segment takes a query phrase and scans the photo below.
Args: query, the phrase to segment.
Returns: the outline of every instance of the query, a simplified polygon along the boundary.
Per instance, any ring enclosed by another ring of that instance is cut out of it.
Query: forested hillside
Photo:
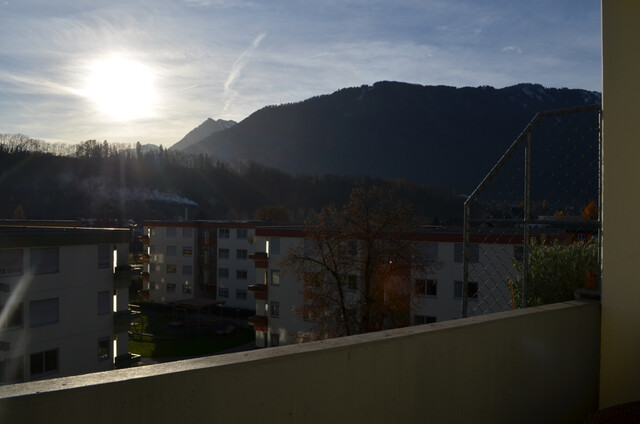
[[[375,184],[398,190],[414,204],[417,212],[428,224],[435,218],[444,221],[454,221],[461,214],[461,200],[450,190],[412,184],[402,181],[388,181],[362,176],[295,176],[255,163],[233,166],[205,155],[189,155],[162,149],[144,152],[138,144],[138,149],[124,149],[90,140],[76,146],[75,157],[53,155],[42,151],[0,144],[0,220],[15,217],[31,219],[95,219],[98,224],[121,224],[128,220],[193,218],[212,219],[251,219],[257,209],[264,205],[283,205],[288,211],[291,219],[304,219],[319,210],[322,206],[332,202],[339,204],[346,202],[353,187]]]

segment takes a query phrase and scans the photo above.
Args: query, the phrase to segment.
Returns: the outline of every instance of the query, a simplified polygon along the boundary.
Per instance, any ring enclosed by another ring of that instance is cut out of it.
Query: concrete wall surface
[[[640,243],[636,240],[640,225],[636,212],[640,206],[640,191],[636,185],[638,181],[638,159],[640,155],[640,127],[638,123],[638,112],[640,108],[640,50],[637,45],[640,38],[640,3],[636,0],[602,0],[603,40],[603,187],[602,320],[601,407],[606,407],[621,403],[640,400],[640,367],[637,360],[640,355],[640,315],[636,301],[640,296],[640,285],[637,280],[637,269],[640,258]]]
[[[395,423],[514,423],[577,423],[597,407],[600,307],[598,303],[568,302],[546,306],[311,343],[258,350],[94,374],[0,387],[0,422],[46,422],[51,424],[76,422],[161,423],[177,422],[238,423]]]

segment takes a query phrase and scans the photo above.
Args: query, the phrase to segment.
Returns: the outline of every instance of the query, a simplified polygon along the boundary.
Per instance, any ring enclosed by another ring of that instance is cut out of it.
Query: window
[[[191,246],[184,246],[183,249],[183,256],[192,256],[192,252],[193,250]]]
[[[149,246],[149,254],[153,254],[157,253],[156,248],[156,246],[152,244],[150,245]]]
[[[167,227],[166,230],[166,236],[169,237],[176,237],[176,228],[174,227]]]
[[[219,248],[218,253],[218,258],[221,259],[229,259],[229,249],[225,248]]]
[[[176,284],[174,283],[167,283],[166,286],[166,292],[169,293],[175,293],[176,289]]]
[[[431,279],[415,279],[415,286],[416,294],[420,296],[430,296],[434,297],[437,296],[437,280]]]
[[[221,298],[228,298],[229,296],[229,289],[227,288],[220,287],[218,290],[218,297]]]
[[[218,231],[218,237],[222,239],[222,238],[227,239],[230,237],[230,231],[231,230],[227,229],[220,228]]]
[[[149,235],[151,236],[155,236],[156,234],[156,229],[155,227],[151,227],[149,230]]]
[[[278,237],[271,237],[270,240],[269,251],[270,249],[269,254],[280,254],[280,238]]]
[[[59,306],[58,298],[53,298],[47,299],[31,301],[29,305],[29,317],[30,327],[38,327],[58,323],[59,317]]]
[[[280,285],[280,281],[279,270],[271,270],[271,285],[276,285],[274,286]]]
[[[467,287],[467,291],[468,299],[477,299],[478,295],[478,282],[468,282]],[[463,298],[463,281],[454,281],[454,298]]]
[[[24,379],[24,373],[23,358],[21,355],[20,357],[7,359],[0,362],[0,385],[7,384],[22,382]]]
[[[244,300],[247,299],[247,290],[243,289],[236,289],[236,299]]]
[[[347,278],[347,288],[350,290],[356,290],[357,288],[357,276],[355,275],[348,275]]]
[[[439,243],[435,242],[434,242],[426,242],[423,249],[425,258],[430,261],[438,261]]]
[[[98,245],[98,268],[102,269],[103,268],[111,268],[111,257],[112,259],[111,249],[109,245]]]
[[[189,227],[183,227],[182,230],[182,237],[185,238],[192,238],[193,236],[193,228]]]
[[[229,277],[229,269],[227,268],[219,268],[218,271],[218,277],[221,278],[228,279]]]
[[[166,252],[167,256],[176,256],[176,246],[172,246],[168,245],[167,247],[166,245]]]
[[[469,263],[479,263],[479,244],[469,244]],[[463,243],[455,243],[454,248],[454,262],[459,263],[463,263],[463,258],[464,248]]]
[[[15,328],[19,328],[23,327],[23,303],[16,303],[14,304],[0,304],[0,312],[2,316],[2,319],[0,319],[0,329]]]
[[[236,252],[236,259],[239,260],[246,260],[247,258],[247,250],[245,249],[237,249]]]
[[[271,333],[270,336],[270,344],[272,347],[276,347],[279,346],[279,334],[275,333]]]
[[[112,308],[110,308],[110,304],[112,297],[110,291],[99,291],[98,294],[98,315],[105,315],[110,313]]]
[[[59,249],[56,247],[50,247],[46,248],[30,248],[30,271],[35,274],[56,273],[59,271]]]
[[[102,338],[98,340],[98,360],[102,361],[103,360],[109,359],[110,355],[109,354],[109,349],[110,339],[108,338]]]
[[[236,279],[241,280],[247,280],[248,276],[247,270],[236,270]]]
[[[30,355],[30,374],[32,377],[47,374],[53,373],[58,371],[58,349],[52,349],[44,352],[34,353]]]
[[[270,316],[276,318],[280,317],[279,316],[279,302],[277,301],[271,301],[270,304]]]
[[[166,272],[169,273],[176,273],[177,271],[177,266],[174,264],[167,264],[166,267]]]
[[[433,323],[437,322],[437,317],[433,316],[418,315],[414,315],[414,325],[420,325]]]
[[[183,275],[192,275],[193,269],[191,265],[183,265],[182,270]]]
[[[185,282],[182,287],[182,292],[185,294],[191,294],[192,292],[192,286],[186,282]]]
[[[0,277],[14,275],[21,275],[23,271],[23,249],[0,249]]]
[[[236,238],[239,239],[247,239],[248,237],[248,230],[246,229],[237,229],[236,232]]]

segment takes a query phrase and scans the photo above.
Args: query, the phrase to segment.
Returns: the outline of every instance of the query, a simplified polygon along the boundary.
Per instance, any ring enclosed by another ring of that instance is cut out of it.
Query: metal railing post
[[[468,296],[469,265],[469,262],[470,219],[470,206],[467,201],[464,206],[464,217],[463,240],[463,265],[462,310],[462,317],[467,318]]]
[[[524,212],[523,247],[523,284],[521,292],[522,297],[521,304],[523,308],[527,306],[526,296],[529,272],[529,261],[530,229],[530,197],[531,151],[531,131],[529,131],[526,136],[525,151],[525,160],[524,191]]]

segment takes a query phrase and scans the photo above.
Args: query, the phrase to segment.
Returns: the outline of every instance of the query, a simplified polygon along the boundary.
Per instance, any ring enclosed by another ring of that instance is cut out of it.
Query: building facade
[[[129,301],[129,288],[132,275],[128,262],[129,230],[61,227],[0,226],[0,384],[110,370],[130,363],[132,356],[128,351],[128,333],[130,320]]]
[[[248,257],[254,253],[253,240],[256,224],[251,222],[219,221],[146,221],[144,225],[143,241],[147,250],[145,257],[147,262],[144,274],[144,289],[148,291],[149,301],[157,303],[170,303],[194,298],[217,299],[227,307],[248,310],[255,309],[255,299],[248,289],[248,284],[255,282],[255,269]]]
[[[304,318],[295,310],[303,304],[302,288],[304,283],[284,267],[283,262],[290,248],[304,249],[304,228],[300,226],[278,227],[256,227],[255,253],[252,257],[256,270],[256,283],[249,287],[256,300],[256,315],[248,318],[256,333],[256,347],[269,347],[310,340],[310,332],[314,325],[313,321]],[[413,235],[418,242],[420,249],[429,260],[426,271],[408,276],[413,284],[410,302],[410,323],[417,325],[462,318],[463,286],[463,242],[461,228],[430,228]],[[522,237],[507,236],[500,238],[491,238],[491,242],[470,244],[470,274],[475,280],[469,279],[467,316],[512,309],[512,299],[507,281],[516,275],[512,264],[522,253]],[[485,240],[487,236],[480,236],[477,240]],[[354,275],[354,287],[359,276]],[[356,296],[356,289],[351,296]]]

